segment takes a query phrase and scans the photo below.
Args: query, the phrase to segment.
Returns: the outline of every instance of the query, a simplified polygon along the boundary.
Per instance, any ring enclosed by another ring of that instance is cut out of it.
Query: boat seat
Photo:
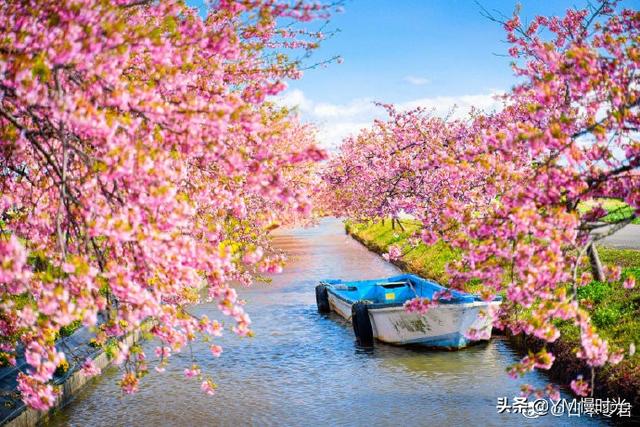
[[[358,289],[358,288],[354,286],[341,285],[338,285],[334,286],[334,289],[339,290],[353,291],[357,291]]]
[[[408,285],[407,282],[384,282],[382,283],[377,283],[376,285],[382,287],[386,289],[391,289],[404,287]]]

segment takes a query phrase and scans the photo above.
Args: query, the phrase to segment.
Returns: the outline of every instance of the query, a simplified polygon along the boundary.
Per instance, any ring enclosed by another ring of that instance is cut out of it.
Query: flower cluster
[[[90,377],[98,375],[101,373],[101,369],[97,367],[92,359],[88,358],[87,358],[83,364],[82,363],[81,371],[85,376]]]
[[[576,395],[581,396],[586,396],[589,394],[590,388],[587,382],[583,379],[582,375],[578,375],[577,379],[571,381],[570,386],[572,390]]]
[[[400,259],[402,255],[402,250],[396,245],[391,245],[388,250],[388,252],[382,255],[383,258],[388,261],[394,261]]]

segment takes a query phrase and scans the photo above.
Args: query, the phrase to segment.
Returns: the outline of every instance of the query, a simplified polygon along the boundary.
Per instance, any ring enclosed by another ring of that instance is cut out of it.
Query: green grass
[[[402,249],[403,256],[402,261],[407,269],[423,277],[429,278],[445,284],[449,280],[445,270],[447,264],[458,257],[457,253],[451,248],[441,242],[430,246],[423,243],[411,245],[409,239],[420,227],[417,222],[409,220],[402,220],[403,232],[397,224],[395,230],[391,227],[391,220],[386,220],[384,224],[380,221],[371,221],[363,223],[347,223],[348,230],[367,242],[371,246],[375,247],[379,252],[384,253],[388,251],[389,246],[396,245]]]
[[[624,289],[620,282],[610,283],[593,282],[577,291],[581,304],[591,306],[590,311],[593,323],[603,337],[608,339],[614,346],[624,349],[628,349],[631,343],[640,345],[640,250],[610,248],[599,246],[598,251],[603,264],[612,266],[616,265],[622,267],[622,280],[629,276],[634,276],[637,284],[635,288],[630,290]],[[634,360],[639,361],[640,357],[636,355]]]
[[[611,265],[617,265],[624,269],[636,269],[640,268],[640,250],[607,248],[608,247],[598,246],[598,252],[601,260],[604,264]]]
[[[640,291],[639,287],[629,290],[623,288],[619,282],[611,283],[593,282],[578,290],[578,297],[582,306],[588,307],[593,323],[602,337],[608,339],[613,346],[622,349],[628,349],[631,342],[640,346]],[[640,265],[636,264],[636,266],[623,268],[623,279],[628,275],[634,275],[638,284],[640,281]],[[628,264],[638,257],[638,252],[630,257],[620,254],[620,262]],[[567,331],[569,335],[576,335],[578,331]],[[560,328],[564,332],[565,328]]]
[[[80,320],[76,320],[74,321],[68,325],[64,326],[60,328],[59,335],[62,337],[66,337],[71,335],[78,329],[82,326],[82,324]]]
[[[599,247],[600,257],[604,265],[619,265],[623,270],[623,279],[628,275],[634,275],[639,284],[635,289],[629,290],[623,288],[620,282],[612,283],[594,282],[578,289],[578,297],[584,307],[590,311],[593,323],[602,337],[608,339],[611,347],[618,349],[628,349],[630,344],[634,343],[640,346],[640,251],[634,250]],[[403,251],[401,265],[405,270],[447,284],[446,265],[460,256],[457,252],[441,242],[429,246],[422,243],[412,246],[408,240],[420,226],[416,221],[403,220],[404,232],[396,225],[395,231],[391,226],[391,220],[386,220],[384,224],[380,221],[370,221],[361,223],[347,222],[346,226],[348,231],[363,240],[371,247],[381,253],[387,252],[390,245],[398,245]],[[566,322],[558,322],[565,342],[578,342],[579,332],[575,326]],[[472,292],[480,290],[478,284],[467,286],[467,291]],[[640,360],[640,356],[636,354],[633,358],[634,365]]]
[[[602,205],[602,208],[609,213],[600,219],[606,222],[617,222],[633,216],[633,209],[625,203],[616,199],[595,199],[590,201],[580,203],[578,207],[579,212],[583,214],[586,213],[598,205]],[[640,217],[636,217],[632,222],[634,224],[640,224]]]

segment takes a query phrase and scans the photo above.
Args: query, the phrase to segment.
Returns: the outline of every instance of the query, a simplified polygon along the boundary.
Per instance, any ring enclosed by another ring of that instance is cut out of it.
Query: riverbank
[[[96,368],[103,370],[111,365],[111,356],[102,348],[94,347],[91,343],[95,335],[90,328],[80,327],[70,335],[61,339],[56,345],[60,351],[64,351],[69,354],[67,358],[71,361],[70,366],[63,372],[56,373],[52,382],[60,392],[53,407],[47,411],[40,411],[29,408],[23,403],[17,390],[17,383],[16,378],[19,372],[24,372],[29,368],[23,355],[19,355],[15,366],[0,368],[0,389],[2,393],[0,399],[2,403],[0,410],[0,425],[10,427],[30,427],[42,424],[52,415],[72,401],[76,394],[86,386],[94,381],[97,377],[88,377],[80,370],[82,363],[88,358],[92,359]],[[121,339],[123,343],[130,346],[142,339],[144,330],[148,329],[148,325],[143,325],[142,329],[127,335]]]
[[[410,244],[410,237],[420,226],[412,221],[404,221],[400,224],[383,221],[345,224],[346,232],[373,252],[381,254],[386,253],[392,244],[402,248],[403,257],[392,262],[402,269],[445,284],[449,281],[445,266],[459,255],[441,241],[431,246],[420,243]],[[593,321],[601,335],[608,340],[613,347],[628,350],[631,343],[640,344],[640,289],[624,290],[619,282],[611,284],[594,282],[580,289],[579,296],[583,305],[589,306]],[[640,357],[637,353],[615,366],[607,366],[596,371],[596,384],[594,395],[598,397],[621,397],[632,403],[636,415],[640,410]],[[581,373],[585,378],[590,378],[590,370],[575,354],[579,345],[578,328],[565,324],[560,326],[562,335],[555,343],[547,344],[547,348],[555,354],[556,360],[549,374],[560,382],[567,383]],[[623,274],[633,274],[640,280],[640,251],[600,247],[599,251],[603,264],[619,264],[623,269]],[[539,350],[543,344],[539,339],[523,336],[509,336],[509,342],[522,353]],[[467,291],[475,291],[471,285]]]

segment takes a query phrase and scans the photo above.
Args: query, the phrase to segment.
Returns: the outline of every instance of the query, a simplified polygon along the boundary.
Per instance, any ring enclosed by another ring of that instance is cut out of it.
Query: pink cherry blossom
[[[195,366],[197,365],[192,365],[192,367],[191,368],[187,368],[184,370],[184,374],[186,378],[191,378],[199,376],[201,372],[199,367]]]
[[[120,383],[121,388],[124,393],[128,394],[132,394],[138,391],[139,381],[135,374],[132,372],[126,372],[122,377]]]
[[[623,360],[624,356],[624,354],[621,350],[617,352],[612,352],[609,356],[608,361],[611,365],[615,365],[619,363]]]
[[[90,377],[98,375],[101,373],[101,369],[96,366],[94,360],[90,358],[87,358],[83,364],[82,363],[81,371],[85,376]]]
[[[54,389],[52,385],[43,383],[33,378],[22,373],[18,373],[18,391],[20,391],[23,401],[31,407],[37,410],[46,410],[54,404],[57,397],[57,393]]]
[[[263,256],[264,252],[263,252],[262,248],[259,247],[246,253],[243,258],[243,262],[247,264],[254,264],[261,260]]]
[[[551,400],[556,401],[560,400],[561,396],[560,393],[560,389],[556,386],[552,384],[550,384],[545,387],[545,392],[546,394]]]
[[[211,381],[212,380],[206,379],[208,380],[204,380],[201,384],[201,390],[207,394],[210,395],[214,395],[215,393],[216,384]]]
[[[222,347],[218,345],[211,345],[210,348],[210,350],[213,356],[216,357],[220,357],[220,356],[223,351]]]
[[[388,261],[394,261],[400,259],[402,255],[402,251],[399,247],[395,245],[391,245],[388,250],[388,252],[382,255],[383,258]]]
[[[578,376],[577,379],[571,381],[570,386],[572,390],[576,395],[581,396],[588,396],[590,389],[590,388],[587,382],[583,380],[582,376]]]
[[[633,289],[635,286],[636,282],[634,277],[630,275],[626,277],[626,278],[623,282],[623,287],[626,289]]]

